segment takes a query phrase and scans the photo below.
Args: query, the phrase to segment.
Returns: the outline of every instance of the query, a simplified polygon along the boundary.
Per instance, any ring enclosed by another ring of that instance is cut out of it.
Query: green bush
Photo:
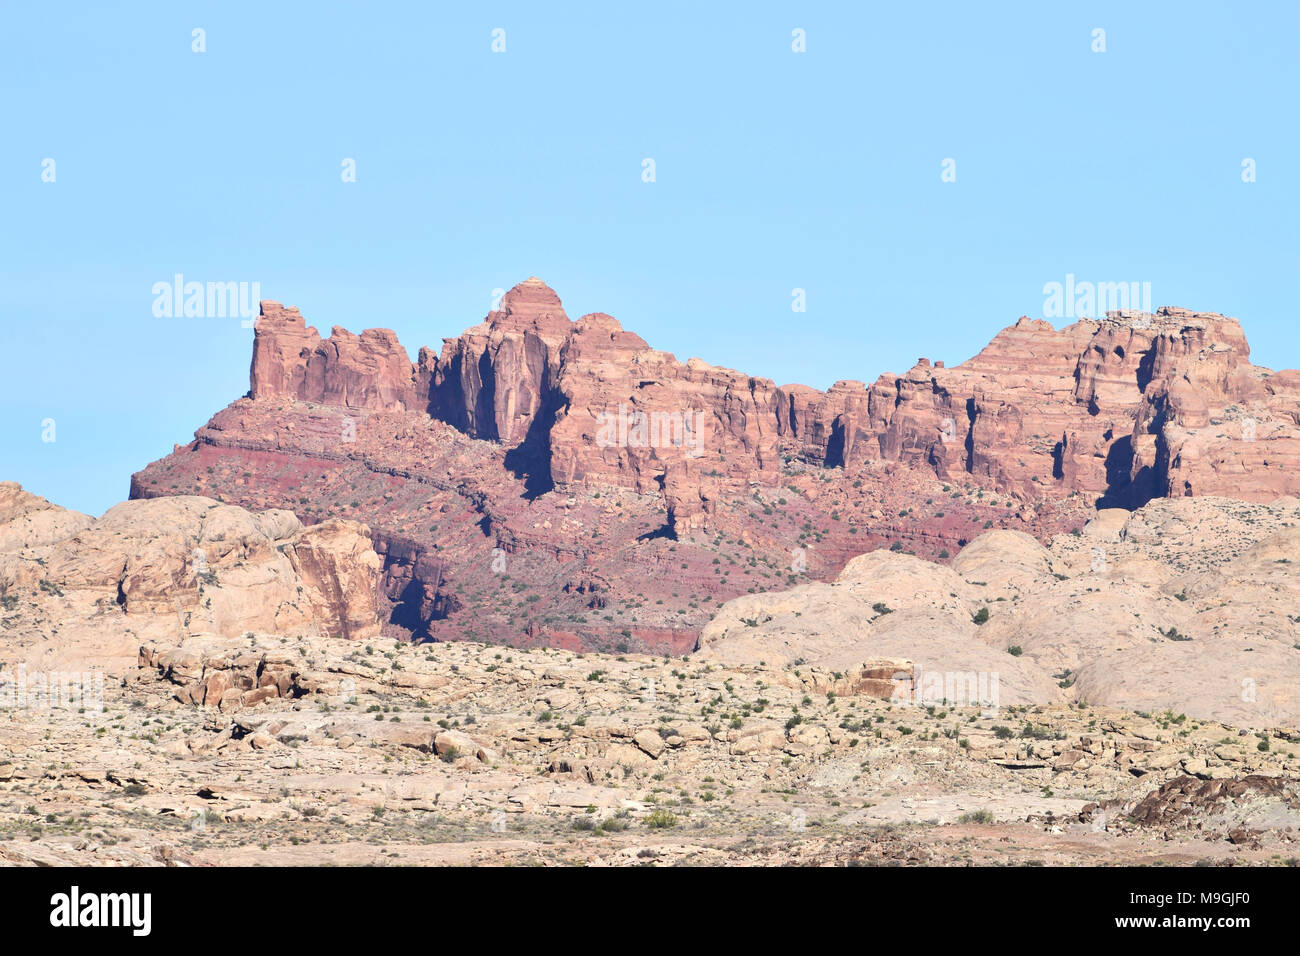
[[[645,826],[654,829],[665,829],[673,827],[677,824],[677,819],[675,815],[668,810],[660,808],[653,811],[646,816],[644,820]]]

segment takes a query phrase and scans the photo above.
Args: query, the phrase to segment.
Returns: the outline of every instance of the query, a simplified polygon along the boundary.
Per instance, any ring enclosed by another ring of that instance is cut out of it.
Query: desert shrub
[[[653,811],[646,816],[644,820],[645,826],[654,829],[667,829],[675,826],[678,822],[676,816],[668,810],[660,808]]]

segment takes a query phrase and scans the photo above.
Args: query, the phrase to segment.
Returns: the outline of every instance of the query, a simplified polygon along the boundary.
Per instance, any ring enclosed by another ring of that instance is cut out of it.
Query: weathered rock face
[[[363,639],[379,634],[378,577],[381,562],[369,539],[368,529],[350,522],[332,520],[301,530],[281,549],[309,594],[318,595],[324,627],[328,634],[346,639]]]
[[[610,486],[628,487],[642,494],[664,494],[671,525],[679,531],[690,530],[710,509],[718,487],[728,484],[741,487],[749,480],[775,481],[779,471],[773,383],[692,359],[683,365],[668,353],[651,349],[640,337],[624,330],[613,317],[597,312],[577,321],[562,351],[559,387],[564,403],[551,434],[551,476],[556,485],[565,490]]]
[[[446,562],[413,539],[405,536],[379,532],[375,536],[375,548],[382,560],[384,571],[380,589],[393,606],[392,618],[396,623],[417,637],[427,637],[426,624],[431,620],[444,618],[461,608],[459,598],[441,589],[446,575]]]
[[[1150,481],[1154,496],[1229,495],[1247,500],[1267,500],[1281,493],[1294,494],[1296,468],[1300,463],[1300,372],[1274,372],[1251,365],[1245,336],[1235,320],[1165,308],[1160,314],[1164,326],[1150,349],[1150,381],[1143,394],[1131,436],[1132,460],[1129,472],[1134,482]]]
[[[836,407],[829,434],[844,436],[868,458],[873,450],[858,440],[875,434],[880,454],[887,460],[904,459],[950,478],[963,471],[990,480],[997,489],[1028,499],[1077,491],[1105,503],[1134,507],[1151,498],[1176,494],[1223,494],[1261,502],[1298,490],[1300,480],[1281,473],[1297,460],[1296,397],[1290,374],[1254,367],[1239,323],[1223,316],[1162,307],[1156,315],[1114,313],[1102,321],[1083,320],[1056,332],[1047,322],[1025,319],[1000,333],[979,355],[955,368],[932,367],[925,359],[902,377],[883,376],[870,390],[869,425],[861,427],[861,412]],[[834,464],[837,448],[827,444],[826,461]],[[1246,428],[1220,428],[1239,418]]]
[[[231,636],[254,630],[294,636],[309,633],[356,639],[374,637],[380,632],[379,563],[365,526],[335,519],[306,529],[290,511],[256,513],[201,497],[170,497],[121,503],[96,520],[62,511],[12,485],[2,486],[0,493],[0,586],[7,610],[17,611],[6,630],[9,650],[30,657],[34,666],[49,666],[48,657],[101,663],[133,659],[142,638],[199,635]],[[48,522],[20,535],[13,532],[60,513],[67,517],[56,534]]]
[[[1226,493],[1257,500],[1300,490],[1297,385],[1295,376],[1254,367],[1239,323],[1221,316],[1163,307],[1155,316],[1121,313],[1056,330],[1047,322],[1025,318],[999,333],[980,354],[953,369],[923,358],[905,374],[881,376],[874,384],[839,381],[826,393],[798,385],[784,386],[653,349],[610,316],[596,312],[571,323],[554,291],[533,277],[511,290],[483,323],[444,343],[441,357],[423,348],[416,368],[388,330],[368,330],[358,337],[337,328],[325,341],[292,309],[264,302],[253,360],[252,398],[279,397],[359,408],[420,408],[474,437],[500,442],[518,453],[512,467],[531,475],[535,490],[615,486],[663,496],[676,531],[703,525],[722,490],[773,478],[783,453],[829,467],[849,467],[867,460],[900,461],[949,480],[968,473],[1024,500],[1077,492],[1132,507],[1154,496]],[[1236,433],[1206,434],[1229,420]]]
[[[0,482],[0,553],[15,552],[53,543],[68,537],[92,524],[94,520],[90,516],[64,509],[41,497],[25,492],[17,482]]]
[[[415,393],[411,361],[391,330],[370,328],[359,336],[335,326],[329,338],[322,340],[315,328],[307,327],[297,308],[285,308],[278,302],[264,301],[256,325],[250,393],[253,398],[284,398],[361,409],[386,409],[414,407]]]
[[[486,320],[457,337],[445,340],[442,355],[436,359],[428,349],[421,349],[418,376],[428,390],[428,412],[473,436],[498,441],[512,448],[525,443],[540,412],[554,410],[552,397],[559,366],[559,351],[572,326],[557,295],[537,278],[531,278],[511,289],[502,299],[501,310],[490,313]],[[544,432],[551,423],[544,419],[538,424]]]

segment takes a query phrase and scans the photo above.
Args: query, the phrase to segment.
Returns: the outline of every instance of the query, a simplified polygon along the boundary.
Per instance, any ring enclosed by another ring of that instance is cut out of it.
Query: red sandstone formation
[[[413,403],[415,394],[411,362],[392,330],[370,329],[359,336],[335,326],[329,338],[322,340],[315,328],[307,327],[297,308],[285,308],[276,302],[265,301],[257,323],[251,374],[251,394],[253,398],[286,398],[359,409],[409,408]]]
[[[1047,322],[1025,318],[999,333],[979,355],[951,369],[924,359],[902,376],[883,375],[871,386],[842,380],[825,393],[800,385],[785,386],[655,350],[601,312],[570,322],[554,292],[534,277],[510,290],[497,313],[444,345],[441,357],[423,348],[415,368],[390,330],[369,330],[357,336],[336,327],[325,341],[292,309],[265,302],[255,341],[251,397],[286,398],[357,409],[425,410],[469,435],[528,450],[526,461],[544,487],[579,488],[614,485],[644,493],[665,492],[677,518],[704,512],[715,485],[773,480],[783,452],[826,466],[901,460],[950,479],[966,472],[987,479],[998,490],[1028,499],[1075,491],[1134,504],[1153,496],[1226,493],[1261,500],[1297,490],[1300,480],[1282,470],[1299,453],[1296,393],[1300,372],[1274,374],[1249,364],[1249,348],[1237,320],[1165,307],[1154,316],[1117,314],[1056,330]],[[1223,435],[1201,434],[1230,420]],[[602,438],[603,421],[615,426]]]
[[[737,553],[767,578],[798,575],[804,550],[813,576],[832,575],[853,554],[897,542],[939,559],[986,526],[1016,523],[1041,536],[1076,524],[1089,504],[1137,505],[1154,496],[1218,494],[1262,501],[1300,489],[1300,374],[1253,367],[1237,320],[1165,307],[1155,315],[1119,313],[1062,328],[1026,318],[1003,330],[975,357],[953,368],[924,358],[903,375],[838,382],[826,392],[754,377],[658,351],[601,312],[570,321],[556,293],[534,277],[516,286],[483,322],[412,361],[390,330],[334,330],[325,340],[293,309],[265,301],[256,330],[250,392],[198,432],[197,440],[133,478],[133,497],[192,490],[253,507],[293,507],[310,520],[350,516],[370,523],[385,564],[384,592],[394,605],[393,622],[414,633],[444,636],[448,620],[483,622],[489,638],[592,643],[596,633],[631,644],[700,626],[714,601],[772,582],[731,579]],[[497,595],[502,574],[543,592],[527,609]],[[577,582],[604,581],[599,607]]]
[[[535,420],[552,393],[559,368],[559,352],[572,326],[556,294],[537,278],[531,278],[511,289],[503,298],[500,309],[457,338],[446,339],[440,358],[427,349],[420,350],[418,377],[426,389],[428,412],[475,437],[502,442],[511,447],[524,443]]]

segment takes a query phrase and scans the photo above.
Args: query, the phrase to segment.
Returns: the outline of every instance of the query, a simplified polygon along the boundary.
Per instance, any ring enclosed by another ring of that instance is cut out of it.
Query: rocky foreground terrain
[[[486,320],[412,360],[390,330],[316,332],[297,310],[267,300],[256,324],[249,393],[218,413],[187,443],[132,477],[132,499],[198,494],[255,511],[290,510],[310,526],[333,518],[363,522],[381,559],[381,589],[390,603],[385,635],[622,652],[684,654],[727,599],[836,576],[855,555],[893,546],[941,564],[992,527],[1024,531],[1040,541],[1082,527],[1098,507],[1134,507],[1152,499],[1220,495],[1260,503],[1300,491],[1300,373],[1255,367],[1240,323],[1222,315],[1164,307],[1155,314],[1114,313],[1061,328],[1025,317],[998,333],[981,353],[955,366],[924,358],[905,373],[837,383],[826,391],[771,381],[658,350],[602,312],[570,320],[555,292],[536,278],[513,287]]]
[[[1133,514],[1102,511],[1080,530],[1047,540],[998,529],[978,536],[943,565],[885,547],[853,559],[836,578],[728,601],[685,653],[670,656],[502,646],[466,641],[417,645],[381,636],[390,609],[367,526],[335,519],[307,527],[283,510],[256,514],[207,498],[180,496],[126,502],[97,519],[65,511],[10,484],[0,486],[0,861],[8,863],[169,864],[968,864],[1160,863],[1293,864],[1300,855],[1300,734],[1291,689],[1300,675],[1296,591],[1300,502],[1285,498],[1264,505],[1204,497],[1153,501]]]

